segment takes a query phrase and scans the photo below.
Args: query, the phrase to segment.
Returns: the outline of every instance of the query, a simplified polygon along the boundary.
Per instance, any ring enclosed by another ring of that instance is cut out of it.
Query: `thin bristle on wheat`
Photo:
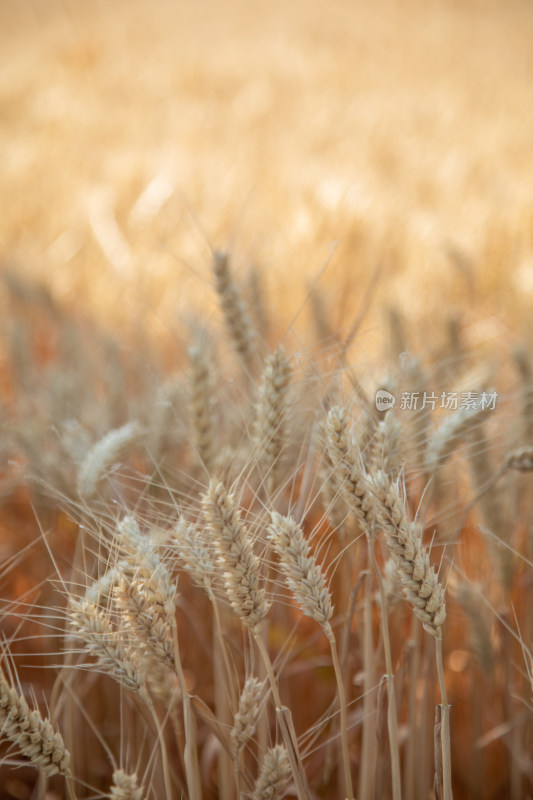
[[[234,717],[234,722],[231,734],[231,739],[234,749],[236,759],[242,750],[246,745],[254,734],[260,711],[261,695],[265,684],[251,675],[246,681],[240,697],[238,709]]]
[[[120,769],[113,772],[113,784],[110,788],[108,796],[109,800],[142,800],[143,794],[143,787],[138,787],[136,773],[128,774]]]
[[[314,619],[323,626],[331,619],[333,612],[331,597],[322,569],[317,563],[301,527],[291,517],[284,517],[277,512],[273,512],[269,536],[278,555],[286,582],[304,613]]]
[[[254,351],[254,334],[252,324],[242,296],[231,274],[229,267],[229,258],[227,253],[218,251],[214,253],[213,270],[217,289],[226,323],[235,347],[246,368],[251,369]]]
[[[282,450],[285,437],[285,425],[287,413],[287,395],[291,373],[290,363],[286,356],[283,346],[279,346],[276,351],[267,358],[266,364],[259,387],[256,411],[255,432],[256,445],[260,453],[259,460],[262,471],[266,475],[270,486],[275,485],[275,474]]]
[[[27,701],[8,682],[2,670],[0,668],[0,734],[16,745],[22,754],[31,760],[33,764],[39,767],[49,776],[59,773],[66,776],[70,775],[70,754],[65,745],[61,734],[55,732],[49,720],[43,718],[38,710],[30,710]]]
[[[425,629],[436,638],[442,637],[441,629],[446,616],[444,593],[433,568],[430,564],[428,553],[423,544],[416,525],[408,519],[405,503],[400,494],[398,482],[393,480],[381,470],[374,474],[372,485],[372,496],[375,502],[377,520],[382,527],[389,551],[396,564],[402,582],[404,594],[413,607],[415,615],[421,620]]]
[[[91,499],[97,492],[99,483],[105,476],[106,471],[114,464],[125,447],[137,439],[141,432],[141,426],[134,421],[111,431],[94,444],[85,457],[81,465],[78,476],[78,492],[82,498]]]
[[[264,589],[260,588],[260,561],[254,553],[250,538],[235,504],[233,495],[229,494],[222,483],[212,480],[209,489],[202,502],[205,517],[218,554],[218,563],[222,570],[226,592],[231,605],[236,613],[249,628],[254,629],[267,614],[269,605],[266,599]]]
[[[265,754],[259,775],[255,784],[252,800],[281,800],[285,793],[286,788],[291,776],[291,770],[287,753],[285,747],[281,745],[277,745],[271,749]]]

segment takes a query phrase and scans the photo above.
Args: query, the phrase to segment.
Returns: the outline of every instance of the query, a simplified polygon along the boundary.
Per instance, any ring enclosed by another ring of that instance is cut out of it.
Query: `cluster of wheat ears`
[[[517,389],[508,396],[523,406],[507,430],[491,428],[498,411],[477,402],[435,415],[431,408],[377,410],[373,391],[426,391],[452,385],[473,389],[467,358],[443,359],[441,375],[429,375],[417,358],[408,354],[366,389],[348,359],[350,338],[323,346],[319,359],[291,357],[286,343],[266,347],[268,316],[259,291],[248,298],[231,271],[227,254],[216,252],[211,272],[232,350],[216,343],[212,332],[193,325],[187,362],[180,371],[158,384],[150,400],[137,385],[138,400],[125,405],[128,378],[108,338],[101,345],[108,366],[107,411],[94,400],[99,389],[85,365],[80,387],[63,363],[46,365],[49,418],[39,424],[30,397],[34,370],[20,336],[12,339],[13,372],[26,402],[4,420],[10,468],[5,470],[3,499],[7,504],[24,483],[42,530],[26,553],[39,544],[52,574],[46,582],[4,602],[0,705],[5,777],[21,767],[39,769],[32,797],[108,797],[116,800],[190,798],[300,798],[439,798],[532,796],[532,652],[530,648],[533,544],[530,472],[533,462],[533,393],[528,352],[516,351]],[[62,319],[58,350],[79,366],[82,342]],[[52,676],[32,688],[21,677],[31,657]],[[27,297],[13,275],[9,290],[18,303],[48,303],[42,296]],[[23,569],[25,556],[19,552],[5,559],[2,580]],[[53,529],[74,520],[58,545]],[[108,428],[94,437],[99,414]],[[87,414],[80,396],[94,393]],[[44,393],[35,394],[43,415]],[[38,641],[38,653],[23,645]]]

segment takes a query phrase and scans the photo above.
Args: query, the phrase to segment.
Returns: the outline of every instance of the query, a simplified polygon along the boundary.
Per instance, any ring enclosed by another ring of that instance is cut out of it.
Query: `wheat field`
[[[533,12],[527,0],[327,2],[219,2],[24,0],[0,5],[0,305],[0,629],[0,800],[330,799],[335,800],[526,800],[533,797],[533,368],[531,315],[533,284]]]

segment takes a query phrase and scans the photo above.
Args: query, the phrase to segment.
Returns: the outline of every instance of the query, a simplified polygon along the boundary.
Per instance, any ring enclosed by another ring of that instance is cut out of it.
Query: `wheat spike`
[[[301,527],[291,517],[284,517],[277,512],[273,512],[269,536],[279,557],[286,582],[304,613],[324,625],[331,619],[333,612],[331,597],[322,569],[318,565]]]
[[[149,576],[142,575],[132,580],[122,575],[114,589],[114,597],[117,609],[121,614],[121,620],[131,638],[131,645],[144,656],[163,661],[175,669],[174,648],[172,627],[174,622],[176,589],[166,575],[156,572]]]
[[[259,775],[255,784],[252,800],[282,800],[286,788],[291,776],[291,771],[288,756],[285,747],[281,745],[277,745],[271,749],[265,754]]]
[[[98,665],[124,687],[137,692],[142,696],[146,696],[145,680],[142,676],[137,656],[124,638],[113,626],[109,616],[85,598],[79,599],[72,598],[69,604],[68,613],[74,632],[83,641],[88,652],[96,657]]]
[[[235,758],[238,759],[241,752],[253,735],[255,730],[260,711],[261,695],[265,684],[251,675],[246,681],[240,697],[238,709],[234,717],[234,722],[231,734],[231,739],[235,753]]]
[[[190,364],[189,385],[189,415],[191,423],[193,443],[197,454],[202,464],[209,474],[213,470],[215,458],[215,443],[213,405],[213,367],[208,349],[204,341],[198,341],[195,345],[191,346],[188,351]]]
[[[405,503],[400,494],[398,483],[393,481],[382,471],[378,471],[374,476],[372,483],[372,495],[375,501],[377,520],[382,527],[387,545],[397,567],[403,586],[404,594],[413,607],[415,614],[421,621],[426,631],[436,638],[441,638],[442,634],[441,629],[446,616],[444,593],[433,568],[430,564],[428,553],[423,544],[416,525],[408,519]]]
[[[43,717],[38,710],[30,710],[27,701],[8,682],[2,669],[0,669],[0,734],[16,745],[22,754],[31,760],[33,764],[39,767],[49,776],[59,773],[66,776],[70,775],[70,754],[65,745],[61,734],[55,732],[49,720]]]
[[[509,453],[505,461],[505,470],[511,469],[524,472],[531,471],[533,470],[533,445],[529,445],[515,450]]]
[[[268,357],[259,388],[256,410],[255,431],[255,438],[256,446],[260,454],[259,463],[263,473],[267,478],[267,484],[270,490],[276,485],[276,473],[284,443],[287,412],[287,395],[291,373],[289,361],[286,356],[283,346],[279,346],[275,352]]]
[[[78,492],[83,499],[90,499],[96,495],[100,481],[104,478],[107,470],[114,464],[125,447],[137,439],[141,432],[141,426],[134,421],[111,431],[94,444],[85,457],[81,465],[78,476]]]
[[[213,268],[217,290],[228,329],[236,350],[242,360],[245,367],[251,372],[254,352],[254,342],[255,336],[245,303],[229,269],[229,258],[227,253],[218,251],[214,253]]]
[[[376,426],[370,456],[371,470],[382,469],[389,474],[394,474],[398,472],[401,466],[400,461],[399,446],[399,442],[402,430],[399,421],[394,415],[390,409]]]
[[[329,452],[336,469],[345,500],[367,534],[371,530],[374,519],[374,509],[368,491],[367,478],[361,458],[349,436],[345,409],[340,407],[333,407],[329,412],[327,418],[327,436]]]
[[[457,446],[472,429],[476,419],[488,409],[479,405],[461,408],[446,418],[438,428],[430,434],[427,444],[425,458],[425,469],[428,474],[432,474],[443,465],[452,454]]]
[[[259,570],[260,566],[259,559],[255,556],[249,535],[240,517],[233,495],[229,494],[222,483],[212,480],[209,489],[202,502],[205,517],[218,553],[218,563],[222,570],[226,592],[231,605],[244,624],[253,629],[257,627],[268,611],[269,605],[266,600],[264,589],[260,588]]]
[[[173,530],[173,540],[177,548],[177,552],[180,560],[196,585],[209,591],[212,587],[214,571],[213,552],[208,548],[205,535],[203,530],[199,530],[181,517]]]
[[[143,787],[138,787],[136,773],[128,774],[121,769],[113,771],[113,784],[110,788],[108,796],[109,800],[142,800],[143,796]]]

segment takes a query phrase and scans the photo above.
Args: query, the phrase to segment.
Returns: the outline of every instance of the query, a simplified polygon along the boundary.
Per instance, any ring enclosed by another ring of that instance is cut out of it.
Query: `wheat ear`
[[[434,474],[448,459],[458,445],[471,430],[477,418],[484,413],[487,409],[480,405],[476,405],[461,408],[446,418],[438,428],[430,434],[427,444],[425,458],[425,470],[428,475]]]
[[[382,469],[390,474],[397,473],[401,466],[400,461],[400,456],[399,443],[402,431],[401,425],[390,409],[386,413],[383,419],[379,421],[375,429],[370,456],[371,469]]]
[[[0,734],[15,744],[23,755],[30,759],[32,763],[42,769],[47,776],[52,776],[58,773],[65,776],[70,776],[70,754],[65,745],[61,733],[55,732],[50,721],[42,716],[37,709],[31,711],[25,698],[14,689],[8,682],[2,669],[0,669]]]
[[[214,253],[213,270],[217,290],[227,326],[235,348],[242,360],[243,364],[248,371],[252,371],[255,335],[245,303],[230,271],[228,253],[218,251]]]
[[[121,453],[125,448],[138,438],[141,432],[141,426],[134,421],[111,431],[94,444],[85,457],[80,467],[78,478],[78,492],[83,499],[90,499],[96,495],[100,481],[104,478],[107,470],[114,464]]]
[[[514,470],[523,472],[532,471],[533,469],[533,445],[528,445],[517,449],[509,453],[505,461],[504,468],[506,470]]]
[[[207,493],[202,500],[204,515],[218,554],[218,563],[222,570],[226,593],[232,607],[243,623],[252,630],[258,626],[267,613],[269,608],[264,589],[260,587],[260,561],[254,553],[248,532],[240,517],[233,495],[229,494],[222,483],[212,480]]]
[[[148,697],[144,678],[142,676],[136,652],[129,645],[114,627],[108,614],[103,611],[85,598],[71,598],[68,609],[68,613],[73,631],[84,644],[87,651],[97,659],[98,666],[106,673],[110,675],[125,688],[137,692],[144,700]]]
[[[255,784],[252,800],[282,800],[291,775],[290,764],[286,749],[281,745],[277,745],[271,749],[265,754],[259,775]]]
[[[349,436],[346,409],[336,406],[328,412],[326,428],[329,453],[336,470],[345,501],[353,512],[365,533],[369,533],[372,527],[374,519],[374,508],[368,493],[366,473],[359,452]]]
[[[213,367],[208,349],[204,341],[199,341],[190,347],[188,352],[190,365],[189,384],[189,414],[192,431],[192,439],[198,458],[209,474],[213,471],[215,456],[215,444],[213,402],[214,391],[213,386]]]
[[[113,782],[108,795],[109,800],[142,800],[143,796],[143,787],[138,787],[136,773],[128,774],[121,769],[113,771]]]
[[[251,675],[246,681],[240,697],[238,709],[234,717],[234,722],[231,734],[231,741],[234,749],[236,761],[237,761],[243,749],[254,734],[260,710],[261,695],[264,687],[264,683]]]
[[[283,346],[279,346],[275,352],[267,358],[266,364],[259,387],[256,409],[255,432],[255,441],[259,456],[259,466],[266,479],[267,493],[270,495],[275,487],[286,430],[287,404],[287,396],[291,372],[290,363],[286,356]]]
[[[247,744],[254,735],[261,710],[261,697],[264,687],[264,683],[251,675],[246,681],[239,700],[238,708],[234,716],[233,726],[231,732],[231,739],[234,755],[234,768],[237,792],[240,797],[240,772],[242,753]]]
[[[401,497],[398,482],[393,480],[379,469],[372,478],[372,495],[375,500],[376,517],[382,528],[389,551],[396,564],[402,582],[404,594],[412,606],[415,614],[421,621],[426,631],[436,638],[441,638],[443,625],[446,615],[444,592],[430,563],[428,553],[422,542],[417,526],[409,520],[404,499]]]

